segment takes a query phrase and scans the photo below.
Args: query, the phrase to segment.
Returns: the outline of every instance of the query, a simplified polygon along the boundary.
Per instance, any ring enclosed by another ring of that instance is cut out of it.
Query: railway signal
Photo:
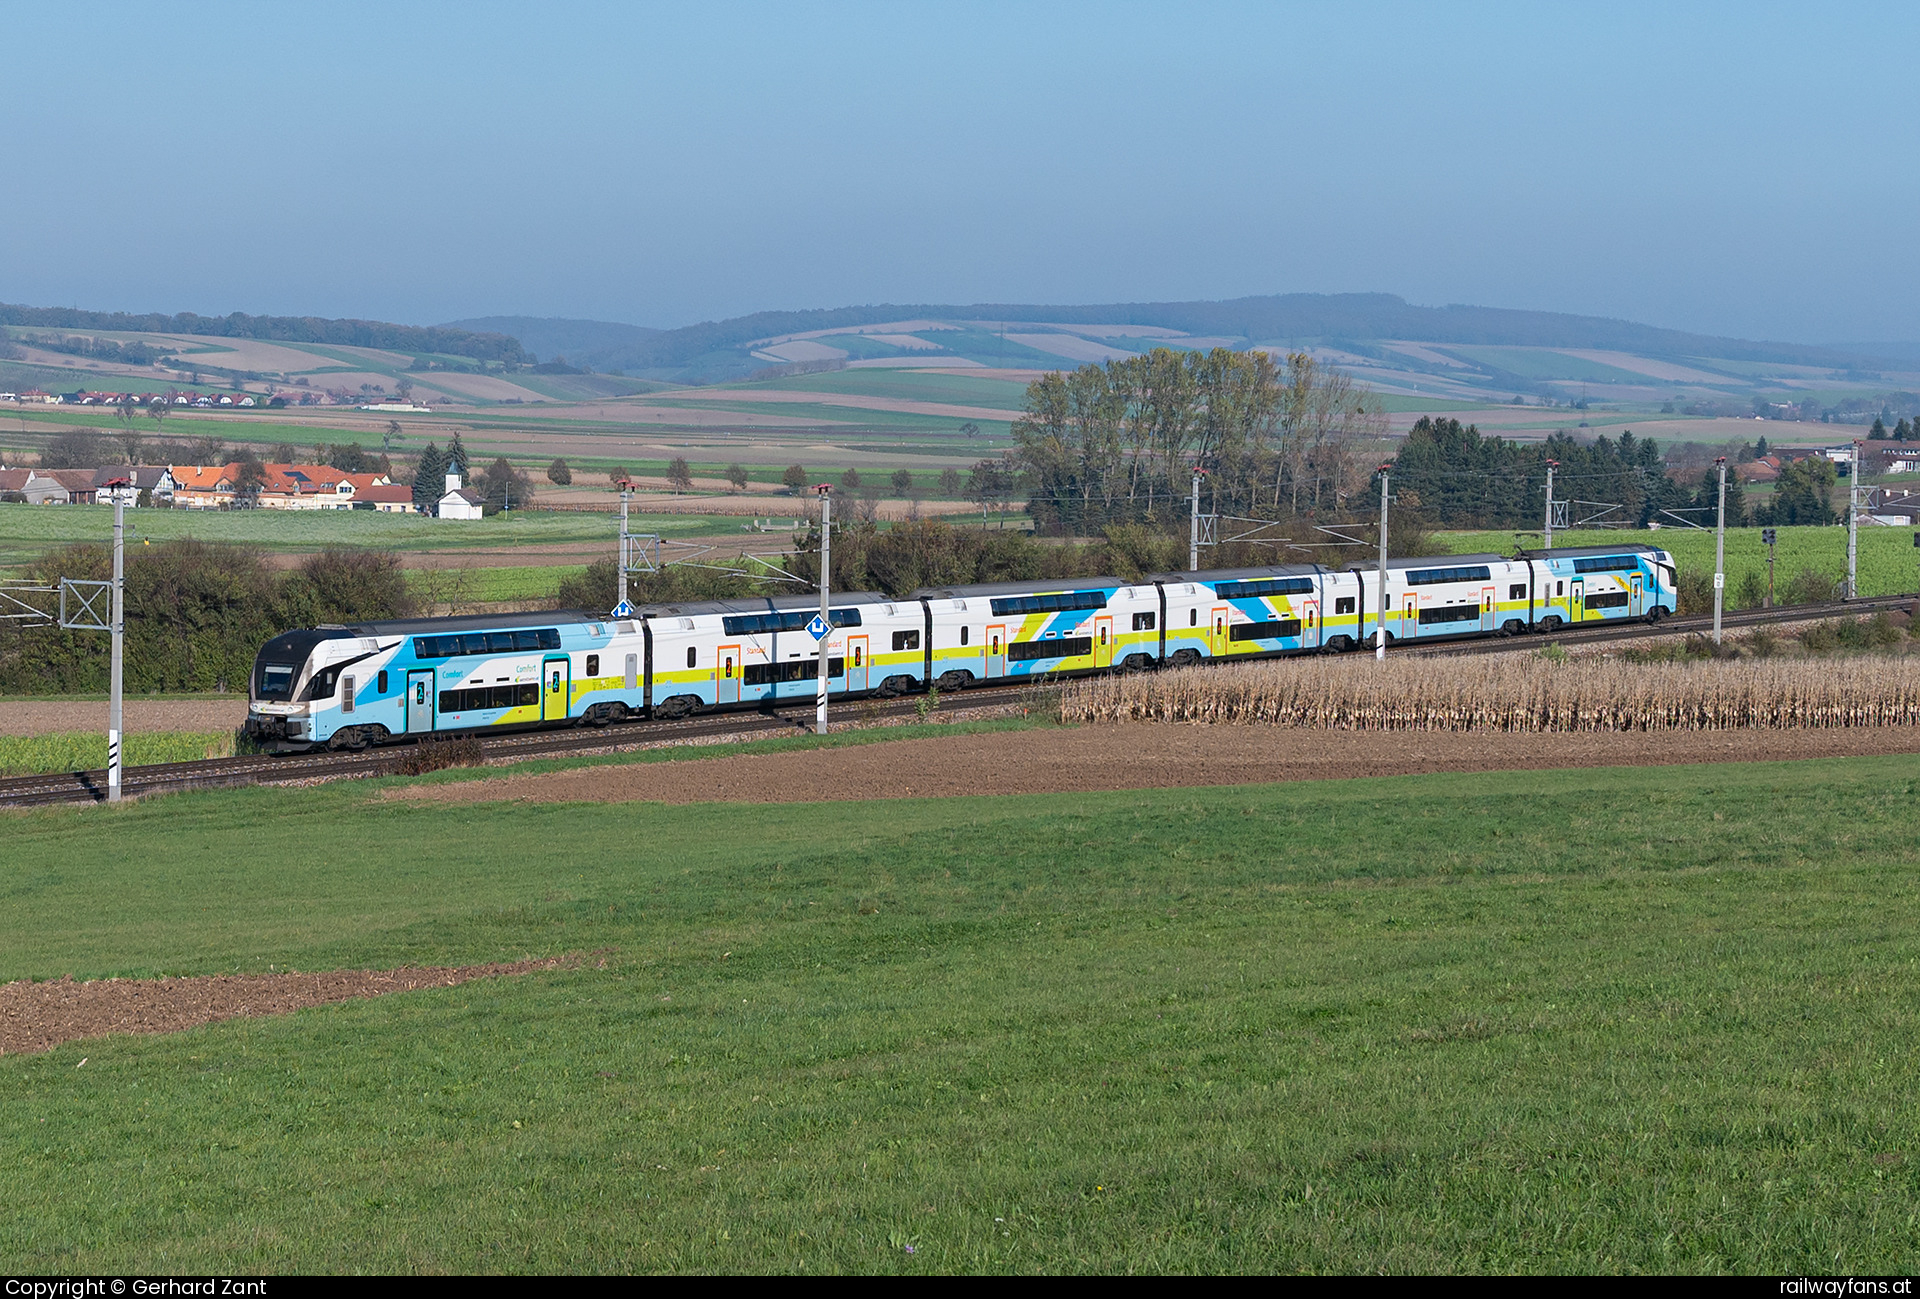
[[[1762,528],[1762,539],[1768,550],[1767,565],[1768,570],[1767,587],[1764,607],[1769,609],[1773,607],[1774,593],[1774,581],[1775,547],[1777,539],[1777,530],[1772,527]],[[1920,532],[1916,532],[1916,545],[1920,547]]]

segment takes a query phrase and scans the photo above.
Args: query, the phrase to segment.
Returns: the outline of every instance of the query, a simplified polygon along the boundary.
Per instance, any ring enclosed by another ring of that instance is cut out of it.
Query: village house
[[[139,505],[143,492],[149,505],[165,507],[171,504],[175,483],[170,469],[165,466],[119,466],[102,468],[94,472],[93,483],[96,501],[109,504],[117,496],[130,506]],[[117,479],[126,480],[126,487],[108,489],[107,484]]]
[[[176,507],[195,509],[218,509],[230,507],[234,499],[236,482],[240,466],[237,462],[219,466],[168,466],[174,482],[173,500]]]
[[[376,484],[356,491],[353,498],[353,508],[384,512],[409,514],[416,513],[411,486],[388,484]]]
[[[0,501],[40,505],[69,503],[70,498],[65,487],[49,473],[30,469],[2,469],[0,473]]]

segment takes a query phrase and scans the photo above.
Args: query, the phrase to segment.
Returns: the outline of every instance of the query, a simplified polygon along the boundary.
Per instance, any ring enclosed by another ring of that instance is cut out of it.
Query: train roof
[[[1522,556],[1532,559],[1549,559],[1561,557],[1581,557],[1636,553],[1654,553],[1664,551],[1664,547],[1648,543],[1636,542],[1612,546],[1541,549],[1524,549],[1519,552]]]
[[[1050,579],[972,584],[918,589],[905,598],[958,599],[981,596],[1064,593],[1073,591],[1112,590],[1141,584],[1109,575],[1074,579]]]
[[[1452,567],[1468,564],[1502,564],[1514,562],[1513,556],[1494,553],[1474,553],[1406,558],[1389,557],[1385,566],[1390,570],[1405,570],[1417,568],[1429,568]],[[1347,571],[1365,573],[1377,571],[1379,564],[1375,562],[1353,564]]]
[[[648,604],[637,609],[637,616],[649,617],[780,612],[819,608],[818,594],[796,595],[748,597],[693,602]],[[849,591],[829,593],[830,607],[841,608],[905,602],[882,593]]]
[[[557,626],[572,623],[607,623],[610,617],[581,609],[508,613],[460,615],[444,617],[383,620],[350,624],[324,625],[318,630],[362,636],[392,635]]]
[[[1287,565],[1241,568],[1222,570],[1205,570],[1197,572],[1172,572],[1151,574],[1144,580],[1148,582],[1173,582],[1180,583],[1243,580],[1276,577],[1319,575],[1330,570],[1319,564],[1293,564]]]

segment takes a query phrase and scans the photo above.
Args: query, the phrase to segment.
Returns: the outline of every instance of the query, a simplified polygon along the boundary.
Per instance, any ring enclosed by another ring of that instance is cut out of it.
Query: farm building
[[[34,504],[69,504],[70,497],[65,487],[49,473],[28,469],[0,470],[0,501]]]
[[[354,493],[353,508],[395,513],[416,513],[411,487],[388,483],[374,485]]]

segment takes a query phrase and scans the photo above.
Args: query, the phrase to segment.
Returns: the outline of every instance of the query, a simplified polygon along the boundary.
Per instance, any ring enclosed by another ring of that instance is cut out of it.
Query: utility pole
[[[1380,491],[1379,558],[1378,563],[1379,613],[1376,634],[1376,661],[1384,661],[1387,641],[1386,620],[1388,605],[1387,581],[1389,474],[1391,463],[1379,466]]]
[[[1553,544],[1554,475],[1559,463],[1549,459],[1546,463],[1546,501],[1544,525],[1544,549],[1551,551]]]
[[[1767,564],[1768,568],[1767,590],[1763,608],[1773,608],[1774,597],[1775,548],[1777,539],[1777,531],[1772,526],[1762,529],[1762,539],[1768,550]],[[1916,533],[1916,545],[1920,547],[1920,533]]]
[[[125,480],[116,480],[109,487],[114,493],[113,556],[113,584],[110,609],[111,651],[108,739],[108,802],[119,803],[122,793],[123,679],[124,627],[124,518],[125,496],[130,484]]]
[[[617,585],[618,597],[615,608],[619,616],[631,611],[628,602],[628,569],[630,561],[629,550],[629,503],[631,491],[631,479],[622,478],[620,482],[620,516],[617,573]]]
[[[1861,465],[1861,443],[1856,440],[1852,444],[1849,466],[1849,507],[1847,545],[1847,574],[1846,597],[1850,602],[1858,597],[1857,584],[1857,521],[1859,510],[1859,485]]]
[[[819,639],[819,654],[816,699],[816,734],[823,736],[828,733],[828,712],[829,658],[832,627],[829,607],[831,522],[830,518],[831,484],[821,484],[814,489],[819,494],[821,509],[821,536],[819,584],[820,596],[819,617],[824,629]]]
[[[1718,507],[1716,537],[1716,558],[1714,578],[1714,623],[1713,638],[1716,645],[1722,643],[1722,625],[1723,599],[1725,580],[1724,565],[1725,509],[1726,483],[1726,457],[1719,457],[1716,461],[1718,473]]]
[[[1195,465],[1192,474],[1191,487],[1189,572],[1199,572],[1200,508],[1200,487],[1203,470]]]

